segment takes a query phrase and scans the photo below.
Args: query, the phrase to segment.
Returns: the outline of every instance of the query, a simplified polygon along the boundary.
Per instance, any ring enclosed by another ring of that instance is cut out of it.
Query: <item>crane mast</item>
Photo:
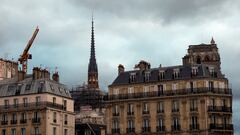
[[[18,60],[22,66],[22,70],[26,73],[27,73],[27,65],[28,59],[32,59],[32,55],[28,53],[30,48],[31,48],[32,45],[38,33],[39,29],[38,27],[37,27],[34,32],[31,38],[28,42],[28,43],[23,52],[20,56],[20,58]]]

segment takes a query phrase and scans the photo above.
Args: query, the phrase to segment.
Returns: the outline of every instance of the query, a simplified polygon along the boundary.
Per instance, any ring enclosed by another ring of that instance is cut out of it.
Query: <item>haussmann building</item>
[[[138,135],[143,134],[156,135],[160,134],[167,135],[177,134],[178,135],[230,135],[234,134],[232,120],[232,94],[228,80],[221,71],[221,66],[220,55],[215,41],[212,39],[209,44],[190,45],[188,49],[187,55],[183,57],[183,64],[179,66],[164,67],[160,65],[160,66],[152,69],[149,62],[141,61],[136,65],[134,70],[129,71],[125,71],[123,65],[119,65],[118,70],[119,74],[118,75],[111,85],[109,85],[108,95],[106,99],[107,106],[106,111],[107,133],[109,135],[120,135],[134,134]]]

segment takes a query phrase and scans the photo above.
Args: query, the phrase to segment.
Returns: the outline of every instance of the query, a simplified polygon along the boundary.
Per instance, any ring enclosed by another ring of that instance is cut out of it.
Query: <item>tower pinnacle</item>
[[[91,45],[90,58],[88,68],[88,84],[89,88],[96,89],[100,88],[99,87],[98,82],[98,70],[96,61],[95,50],[95,45],[94,30],[94,24],[93,15],[92,17],[92,21],[91,36]]]

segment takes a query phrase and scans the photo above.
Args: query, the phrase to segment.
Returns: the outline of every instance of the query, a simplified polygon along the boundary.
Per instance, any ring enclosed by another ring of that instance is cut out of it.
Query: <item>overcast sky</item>
[[[90,52],[91,14],[94,12],[96,53],[99,73],[100,86],[103,90],[107,90],[107,86],[112,83],[117,74],[117,67],[120,63],[124,65],[127,71],[133,69],[133,66],[141,60],[145,60],[150,62],[152,67],[157,67],[161,64],[164,66],[181,65],[181,59],[186,53],[189,44],[209,43],[212,36],[218,45],[222,63],[222,71],[230,81],[234,94],[234,116],[235,123],[240,121],[236,115],[240,110],[240,103],[237,101],[240,96],[239,87],[240,63],[239,65],[240,49],[239,41],[240,35],[240,1],[236,0],[169,0],[121,0],[117,1],[111,0],[43,0],[39,1],[31,0],[0,0],[0,57],[16,60],[22,52],[31,36],[36,26],[39,26],[40,30],[34,43],[30,50],[34,59],[29,61],[29,68],[36,66],[49,67],[52,73],[57,66],[62,82],[70,87],[81,84],[87,80],[87,69]],[[236,124],[234,129],[238,130],[238,125]]]

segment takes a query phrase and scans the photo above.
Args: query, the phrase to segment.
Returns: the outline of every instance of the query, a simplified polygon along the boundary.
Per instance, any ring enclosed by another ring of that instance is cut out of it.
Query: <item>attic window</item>
[[[38,89],[38,93],[41,93],[43,91],[44,83],[42,80],[39,84]]]
[[[150,72],[145,72],[145,81],[148,82],[149,82],[150,78]]]
[[[25,90],[30,90],[31,86],[31,84],[27,84],[25,88]]]
[[[160,70],[159,73],[159,79],[161,80],[165,78],[165,71],[164,70]]]
[[[130,76],[130,83],[137,81],[136,80],[136,73],[131,73]]]
[[[53,85],[50,84],[50,87],[53,92],[55,91]]]
[[[215,68],[212,66],[209,67],[209,72],[212,77],[216,77],[217,75],[216,76]]]
[[[192,73],[191,71],[192,76],[196,76],[198,73],[198,67],[192,67]]]
[[[62,93],[62,91],[63,91],[61,87],[58,87],[59,92]]]
[[[173,70],[173,75],[174,79],[176,79],[180,77],[180,70],[178,68]]]
[[[15,88],[15,86],[8,86],[8,92],[13,91]]]

